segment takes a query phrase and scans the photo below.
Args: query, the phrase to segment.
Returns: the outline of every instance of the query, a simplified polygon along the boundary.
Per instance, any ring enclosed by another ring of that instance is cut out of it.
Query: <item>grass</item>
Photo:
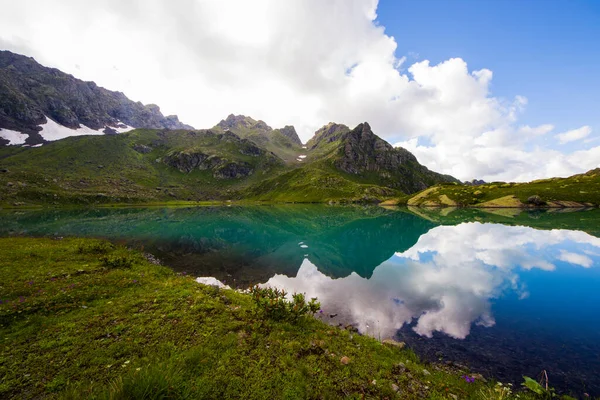
[[[403,196],[389,203],[401,205],[418,206],[437,206],[482,207],[498,208],[507,207],[533,207],[527,200],[533,196],[539,196],[545,207],[571,207],[600,206],[600,168],[585,173],[566,178],[554,178],[534,181],[527,183],[511,183],[497,182],[475,186],[471,186],[456,184],[443,184],[434,186],[414,195]]]
[[[344,174],[322,166],[317,163],[297,168],[251,187],[244,192],[244,197],[254,200],[274,202],[301,202],[305,203],[316,202],[376,202],[383,198],[397,196],[400,192],[396,190],[372,184],[356,182],[348,178]]]
[[[443,399],[458,398],[491,399],[493,384],[477,380],[471,383],[460,377],[467,372],[421,363],[412,351],[384,344],[374,339],[329,326],[315,319],[304,317],[294,321],[269,319],[257,308],[249,295],[201,285],[189,277],[177,275],[165,267],[150,264],[141,253],[93,239],[61,239],[2,238],[0,242],[1,301],[0,310],[0,398],[99,399],[304,398],[424,398]],[[534,398],[532,393],[521,392],[519,398]],[[106,259],[126,262],[107,263]]]
[[[139,129],[128,133],[112,136],[91,136],[73,137],[50,143],[38,148],[17,148],[12,146],[0,148],[0,166],[4,172],[0,172],[0,206],[65,205],[77,205],[123,203],[136,204],[173,201],[216,201],[236,199],[236,193],[242,188],[263,180],[267,174],[276,174],[283,169],[283,162],[271,154],[251,155],[252,145],[238,139],[225,140],[223,135],[201,131],[170,131],[167,135],[159,130]],[[186,173],[166,164],[164,160],[175,155],[194,151],[227,160],[233,163],[249,165],[253,170],[250,176],[234,179],[219,179],[213,176],[213,170],[196,170]],[[149,153],[141,153],[135,150],[136,146],[148,146]]]

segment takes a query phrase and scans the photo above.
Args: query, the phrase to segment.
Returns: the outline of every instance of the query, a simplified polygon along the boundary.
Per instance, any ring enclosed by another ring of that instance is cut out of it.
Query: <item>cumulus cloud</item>
[[[130,98],[159,104],[165,113],[177,113],[182,121],[201,127],[210,127],[230,113],[245,114],[264,120],[276,127],[293,123],[305,142],[319,126],[331,121],[354,125],[368,120],[377,134],[409,149],[428,167],[464,179],[472,178],[522,180],[580,172],[597,166],[600,146],[567,155],[535,145],[536,140],[552,131],[551,125],[519,126],[518,119],[528,100],[517,94],[511,99],[496,98],[489,92],[493,74],[489,69],[469,70],[466,60],[453,58],[434,65],[425,60],[406,65],[415,55],[396,55],[397,42],[376,21],[377,0],[290,0],[224,1],[104,0],[85,2],[74,0],[0,0],[0,46],[35,57],[39,61],[114,90],[124,91]]]
[[[565,144],[574,141],[580,140],[585,138],[589,136],[592,131],[591,127],[587,126],[582,126],[582,127],[562,133],[556,135],[555,137],[559,140],[560,144]]]
[[[492,327],[495,323],[491,308],[491,300],[500,297],[507,290],[515,291],[522,300],[530,295],[520,279],[522,272],[534,269],[550,272],[555,270],[557,259],[586,267],[594,266],[593,255],[600,247],[600,239],[580,231],[554,230],[537,230],[528,227],[473,223],[465,223],[455,226],[439,226],[422,235],[413,247],[396,255],[376,268],[369,280],[355,274],[339,279],[332,279],[321,273],[309,259],[305,259],[295,278],[277,274],[265,284],[282,288],[290,292],[304,292],[310,297],[317,297],[326,311],[338,313],[345,323],[355,323],[362,332],[383,338],[392,336],[405,324],[416,322],[413,328],[418,334],[430,337],[437,331],[455,338],[464,338],[469,335],[472,324]],[[579,251],[588,252],[589,257],[568,250],[574,247]]]

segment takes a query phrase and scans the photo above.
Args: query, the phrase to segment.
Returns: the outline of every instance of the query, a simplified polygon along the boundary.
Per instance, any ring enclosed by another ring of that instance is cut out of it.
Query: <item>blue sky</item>
[[[468,63],[470,71],[488,67],[494,74],[491,86],[492,95],[508,98],[523,94],[528,100],[526,110],[519,119],[521,123],[536,125],[552,122],[558,131],[566,131],[582,125],[590,125],[593,130],[592,135],[597,136],[600,129],[600,1],[563,0],[488,0],[420,0],[416,1],[380,0],[377,11],[379,24],[385,26],[385,32],[395,38],[398,45],[397,56],[407,55],[409,64],[413,59],[410,54],[418,54],[418,60],[429,59],[433,65],[453,57],[460,57]],[[562,147],[582,148],[581,143],[573,143]]]

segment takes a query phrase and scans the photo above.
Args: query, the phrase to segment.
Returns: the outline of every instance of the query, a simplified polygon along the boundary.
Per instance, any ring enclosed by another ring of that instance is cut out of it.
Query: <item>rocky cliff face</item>
[[[387,142],[381,139],[373,133],[368,123],[364,122],[351,131],[344,134],[343,141],[343,145],[340,152],[341,157],[338,158],[335,163],[338,168],[348,173],[355,174],[359,174],[368,171],[375,172],[388,170],[393,171],[405,165],[413,164],[418,164],[416,157],[408,151],[402,148],[395,148]]]
[[[164,116],[157,105],[147,105],[129,100],[123,93],[110,91],[100,87],[92,82],[84,82],[56,69],[44,67],[31,58],[5,51],[0,51],[0,129],[16,131],[29,135],[27,144],[35,144],[44,140],[39,134],[48,117],[65,128],[78,129],[83,125],[94,130],[108,130],[104,133],[116,133],[115,128],[123,128],[127,126],[138,128],[194,129],[188,125],[181,123],[176,115]]]
[[[406,193],[414,193],[435,184],[443,182],[458,182],[455,178],[433,172],[421,165],[413,154],[402,148],[395,148],[387,142],[373,133],[369,124],[365,122],[351,130],[345,125],[331,123],[318,130],[313,138],[308,143],[309,150],[323,160],[330,163],[338,170],[364,180],[369,180],[380,185],[401,190]]]

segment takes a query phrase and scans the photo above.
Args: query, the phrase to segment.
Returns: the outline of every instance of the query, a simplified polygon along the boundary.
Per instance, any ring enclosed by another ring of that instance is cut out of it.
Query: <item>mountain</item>
[[[286,161],[256,142],[236,135],[235,129],[183,130],[138,129],[117,135],[88,136],[72,137],[48,143],[36,148],[17,146],[0,147],[0,187],[6,188],[0,194],[0,205],[127,203],[144,203],[160,201],[249,200],[284,202],[377,202],[412,192],[421,187],[441,182],[452,182],[453,178],[434,173],[421,166],[410,153],[402,149],[395,149],[371,132],[366,122],[352,130],[333,128],[331,132],[340,131],[340,135],[318,135],[307,149],[295,146],[294,160]],[[260,131],[269,132],[261,123],[246,129],[246,137],[259,137]]]
[[[230,114],[226,119],[222,120],[212,129],[223,132],[229,131],[234,133],[240,137],[248,139],[270,151],[287,162],[296,162],[298,152],[301,151],[302,143],[297,134],[293,126],[286,126],[280,129],[274,129],[269,126],[262,120],[257,121],[248,116]]]
[[[181,123],[176,115],[164,116],[157,105],[147,105],[129,100],[123,93],[111,91],[98,86],[93,82],[84,82],[57,69],[44,67],[31,58],[6,51],[0,51],[0,145],[13,144],[24,144],[33,145],[69,136],[87,134],[114,134],[135,128],[178,129],[194,129],[190,126]]]
[[[114,135],[72,137],[49,143],[37,148],[9,146],[0,149],[0,204],[83,204],[127,202],[131,203],[180,200],[216,200],[236,199],[235,194],[239,189],[257,182],[283,169],[285,163],[276,156],[246,139],[242,139],[232,133],[223,134],[209,130],[196,131],[136,129],[130,132]]]
[[[413,193],[438,183],[459,182],[455,178],[433,172],[422,166],[410,152],[401,148],[395,148],[373,133],[368,123],[362,123],[352,130],[344,125],[331,123],[318,130],[303,150],[299,164],[289,171],[250,188],[245,196],[270,201],[376,201],[383,198],[396,196],[400,193],[408,194]]]
[[[439,182],[458,182],[454,177],[433,172],[419,163],[414,155],[404,148],[396,148],[373,133],[369,124],[365,122],[350,130],[342,125],[331,124],[318,131],[308,144],[309,154],[314,153],[338,170],[362,180],[378,183],[382,186],[401,190],[405,193],[415,193]]]

